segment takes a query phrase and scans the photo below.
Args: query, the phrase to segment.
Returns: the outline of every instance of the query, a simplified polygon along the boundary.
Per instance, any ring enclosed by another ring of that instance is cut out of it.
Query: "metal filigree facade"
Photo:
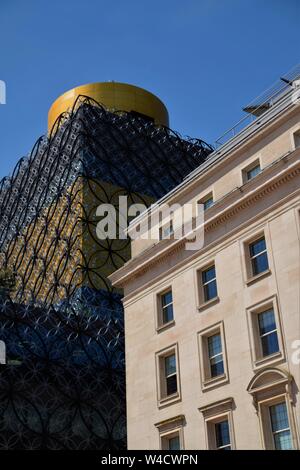
[[[140,202],[149,205],[180,183],[186,175],[206,160],[212,148],[199,139],[185,140],[172,131],[130,113],[111,113],[87,97],[80,97],[71,112],[60,117],[49,136],[38,140],[29,157],[20,160],[11,177],[3,179],[0,183],[0,272],[4,273],[0,279],[0,340],[5,341],[7,352],[7,364],[0,366],[0,449],[121,449],[126,447],[125,380],[122,293],[110,285],[107,276],[120,267],[130,256],[130,240],[98,240],[96,233],[97,218],[96,209],[102,203],[112,203],[118,212],[119,195],[127,196],[130,204]]]

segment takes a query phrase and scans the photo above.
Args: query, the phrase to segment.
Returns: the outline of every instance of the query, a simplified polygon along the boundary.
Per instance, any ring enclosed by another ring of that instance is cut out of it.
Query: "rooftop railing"
[[[275,105],[279,104],[279,102],[285,98],[287,94],[292,93],[300,84],[300,63],[287,73],[278,79],[273,85],[243,108],[243,110],[246,114],[233,126],[219,137],[215,142],[216,149],[238,134],[242,130]]]

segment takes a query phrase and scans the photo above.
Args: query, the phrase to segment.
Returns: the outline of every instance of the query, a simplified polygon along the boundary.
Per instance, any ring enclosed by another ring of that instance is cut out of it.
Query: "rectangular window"
[[[207,389],[211,387],[216,387],[216,385],[222,385],[228,381],[228,373],[226,352],[225,339],[225,334],[223,322],[219,322],[203,330],[198,333],[198,339],[200,366],[201,381],[202,389]]]
[[[180,439],[179,434],[175,435],[174,436],[167,439],[167,450],[180,450]]]
[[[204,297],[204,301],[206,302],[213,299],[217,297],[217,291],[216,274],[215,267],[214,265],[203,271],[202,272],[202,282]]]
[[[286,404],[287,403],[283,402],[269,407],[270,419],[274,446],[276,450],[288,450],[292,449],[292,444],[291,435]]]
[[[216,449],[221,450],[231,450],[230,433],[228,420],[226,420],[215,423],[215,433],[216,445]]]
[[[275,318],[273,309],[270,309],[260,313],[257,315],[258,319],[259,333],[261,344],[261,348],[263,357],[273,354],[279,351],[279,347],[277,330]]]
[[[206,210],[212,206],[214,202],[213,199],[213,197],[211,196],[209,197],[203,202],[204,208],[204,210]]]
[[[199,206],[201,203],[203,206],[204,211],[205,211],[211,207],[214,204],[213,195],[212,193],[207,194],[204,198],[199,201],[198,202]]]
[[[249,244],[249,250],[252,273],[253,276],[257,275],[269,269],[266,244],[265,237],[262,237],[257,240]]]
[[[157,388],[158,407],[165,406],[181,400],[180,378],[179,373],[179,358],[178,345],[176,344],[156,353],[156,366]]]
[[[165,383],[166,395],[169,396],[174,394],[177,393],[177,380],[176,361],[176,357],[175,353],[165,357],[164,359],[164,363]]]
[[[299,148],[300,146],[300,129],[298,130],[294,133],[294,139],[295,149]]]
[[[272,297],[258,303],[253,306],[248,308],[247,312],[250,342],[250,349],[254,369],[264,367],[269,364],[274,364],[280,361],[284,358],[285,354],[281,328],[280,312],[278,306],[277,296],[272,296]]]
[[[258,164],[256,165],[250,169],[246,171],[246,180],[249,181],[259,174],[261,171],[260,165]]]
[[[297,442],[297,435],[293,420],[293,411],[290,405],[291,395],[289,390],[287,393],[288,376],[283,377],[281,371],[279,374],[279,369],[272,378],[271,387],[268,376],[270,372],[266,369],[265,374],[260,374],[260,376],[253,385],[253,390],[249,392],[254,396],[255,402],[257,403],[258,414],[263,435],[264,444],[264,448],[268,450],[290,450],[298,447]],[[267,389],[263,385],[269,385]],[[265,375],[265,379],[262,378]]]
[[[170,450],[175,451],[184,449],[184,444],[183,427],[186,423],[184,415],[179,415],[172,417],[155,424],[155,425],[159,432],[160,449],[165,450]]]
[[[174,233],[173,220],[171,219],[170,221],[163,226],[159,228],[159,240],[168,239],[170,239]]]
[[[226,398],[228,399],[219,400],[214,403],[210,403],[198,409],[203,414],[206,430],[207,444],[208,450],[228,450],[235,449],[235,444],[233,420],[233,414],[232,412],[234,404],[233,398]]]
[[[245,168],[242,171],[243,184],[244,183],[246,183],[256,177],[261,171],[260,163],[259,159],[257,159]]]
[[[217,333],[207,338],[208,353],[210,368],[210,374],[212,378],[224,374],[224,368],[222,348],[221,334]]]
[[[183,423],[185,423],[185,417],[182,415],[180,415],[175,417],[170,420],[168,419],[154,425],[159,429],[160,449],[165,450],[172,451],[183,450],[184,448]]]
[[[173,310],[173,305],[172,290],[170,290],[160,295],[161,307],[161,324],[166,324],[170,322],[174,319]]]

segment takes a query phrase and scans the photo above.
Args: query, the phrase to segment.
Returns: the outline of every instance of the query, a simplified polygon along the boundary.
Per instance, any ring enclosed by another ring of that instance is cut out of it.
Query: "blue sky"
[[[299,62],[299,32],[300,2],[295,0],[115,0],[0,0],[0,79],[7,83],[7,105],[0,105],[0,178],[12,171],[18,159],[27,154],[38,137],[46,132],[48,109],[56,97],[74,86],[95,81],[113,80],[130,83],[146,88],[159,96],[168,107],[172,128],[184,135],[201,138],[211,143],[240,118],[242,107],[272,84],[279,77]]]

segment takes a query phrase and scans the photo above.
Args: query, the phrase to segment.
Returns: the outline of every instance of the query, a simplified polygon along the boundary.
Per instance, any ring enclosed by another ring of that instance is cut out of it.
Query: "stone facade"
[[[299,252],[300,210],[300,151],[298,135],[300,127],[300,106],[286,100],[286,105],[267,111],[243,137],[239,135],[218,150],[184,182],[164,198],[164,202],[181,204],[202,202],[210,194],[215,202],[205,211],[204,246],[196,251],[185,250],[185,239],[145,240],[141,239],[132,241],[133,258],[110,277],[113,284],[124,289],[126,359],[128,449],[164,449],[180,447],[186,449],[213,449],[217,448],[248,449],[299,448],[300,327],[299,314],[300,259]],[[149,216],[148,212],[131,225],[137,224]]]

